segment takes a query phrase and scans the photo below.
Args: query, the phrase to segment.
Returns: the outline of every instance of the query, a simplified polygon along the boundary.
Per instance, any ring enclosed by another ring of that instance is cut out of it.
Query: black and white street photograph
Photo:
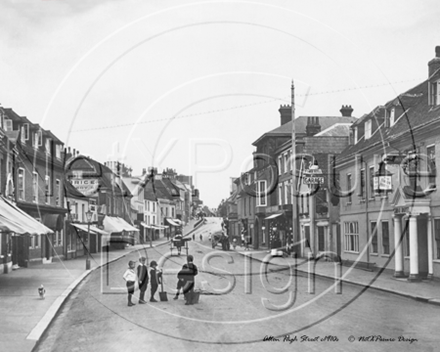
[[[433,352],[439,350],[440,294],[440,177],[435,166],[440,157],[440,10],[437,1],[257,0],[1,0],[0,35],[0,350],[11,352],[206,352],[328,351],[355,352]]]

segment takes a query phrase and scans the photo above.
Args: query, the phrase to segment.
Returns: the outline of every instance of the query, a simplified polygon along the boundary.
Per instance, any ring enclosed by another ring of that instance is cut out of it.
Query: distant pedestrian
[[[192,237],[193,241],[195,241],[195,234],[193,234]]]
[[[244,247],[245,245],[245,238],[244,233],[242,230],[241,237],[241,247]]]
[[[156,261],[152,261],[150,265],[151,268],[150,273],[151,291],[150,302],[157,302],[157,301],[154,297],[162,278],[161,277],[161,273],[157,268],[157,263]]]
[[[204,235],[200,234],[200,241],[203,241],[203,236]]]
[[[233,249],[235,250],[237,245],[237,240],[235,237],[232,242]]]
[[[249,245],[250,240],[249,236],[245,236],[245,250],[250,250]]]
[[[134,270],[135,266],[135,262],[133,261],[129,261],[128,266],[129,266],[127,270],[125,272],[122,278],[126,281],[126,285],[128,294],[128,306],[132,306],[135,305],[132,301],[132,296],[134,293],[136,278],[136,274]]]
[[[146,304],[144,296],[147,289],[148,283],[149,282],[148,269],[145,264],[146,258],[142,256],[139,260],[140,263],[137,268],[137,274],[140,293],[139,300],[139,304]]]

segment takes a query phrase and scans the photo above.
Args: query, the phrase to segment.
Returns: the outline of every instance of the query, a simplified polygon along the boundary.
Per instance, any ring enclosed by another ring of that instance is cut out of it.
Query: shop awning
[[[63,225],[64,223],[63,219],[63,215],[59,214],[44,214],[42,220],[43,224],[49,228],[54,231],[59,231],[63,229]]]
[[[124,220],[122,218],[106,216],[103,221],[104,226],[104,230],[110,233],[116,233],[124,231],[132,232],[133,231],[139,231],[138,229],[129,224]]]
[[[282,213],[275,213],[277,214],[273,214],[265,218],[264,220],[269,220],[280,216],[284,214]]]
[[[111,233],[102,230],[93,225],[91,225],[90,228],[90,232],[93,233],[103,235],[108,235]],[[83,224],[71,223],[71,225],[85,232],[88,232],[88,225]]]
[[[177,223],[176,220],[178,221],[180,221],[176,219],[172,219],[168,218],[166,219],[169,224],[173,226],[178,227],[181,225]]]
[[[12,203],[6,199],[0,196],[0,229],[3,231],[9,231],[13,232],[17,234],[26,234],[37,235],[44,234],[53,233],[53,231],[39,222],[35,219],[20,209]]]
[[[144,222],[141,222],[141,225],[146,228],[151,229],[155,229],[160,230],[168,228],[168,226],[156,225],[149,225]]]

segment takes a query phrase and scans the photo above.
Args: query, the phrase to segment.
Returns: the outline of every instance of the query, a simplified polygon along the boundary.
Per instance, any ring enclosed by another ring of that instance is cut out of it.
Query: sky
[[[174,168],[178,173],[192,175],[205,205],[215,207],[230,193],[230,179],[251,168],[253,144],[262,134],[279,126],[279,106],[290,103],[290,85],[294,80],[296,116],[339,116],[341,105],[352,105],[353,116],[360,117],[426,79],[428,74],[427,62],[435,56],[435,46],[440,44],[439,6],[435,0],[417,1],[324,1],[260,0],[252,1],[116,0],[2,0],[0,6],[2,13],[0,24],[0,104],[51,131],[68,146],[99,161],[118,160],[133,168],[135,176],[141,174],[143,167]]]

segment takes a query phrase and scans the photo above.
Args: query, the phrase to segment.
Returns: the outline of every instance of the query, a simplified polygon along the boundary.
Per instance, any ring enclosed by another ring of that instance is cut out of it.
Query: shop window
[[[389,225],[388,221],[382,221],[382,242],[383,254],[390,254],[390,248],[389,229]]]
[[[371,253],[378,253],[378,245],[377,226],[377,222],[373,221],[370,223],[371,237]]]

